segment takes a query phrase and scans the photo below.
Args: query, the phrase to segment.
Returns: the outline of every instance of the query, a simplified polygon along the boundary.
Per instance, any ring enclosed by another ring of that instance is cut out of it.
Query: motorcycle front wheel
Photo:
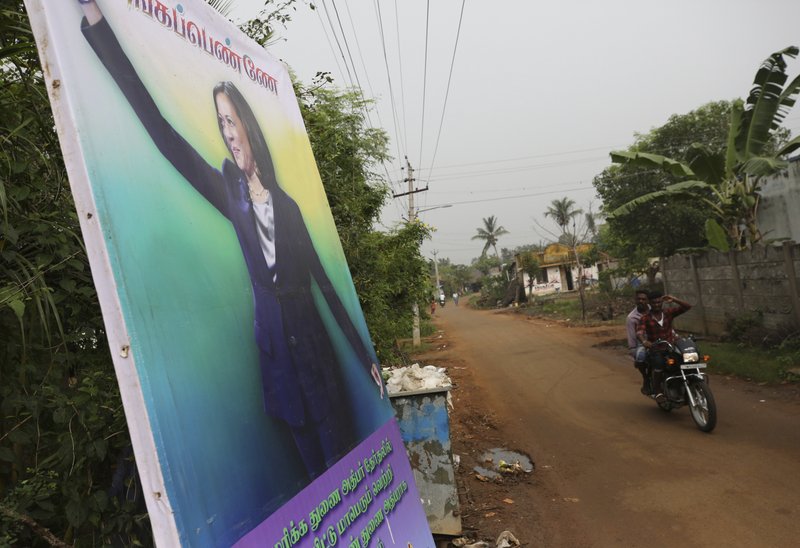
[[[695,423],[700,430],[707,433],[712,431],[716,427],[717,417],[716,404],[712,393],[707,383],[699,380],[689,383],[688,389],[691,393],[691,399],[695,404],[690,403],[690,413]]]

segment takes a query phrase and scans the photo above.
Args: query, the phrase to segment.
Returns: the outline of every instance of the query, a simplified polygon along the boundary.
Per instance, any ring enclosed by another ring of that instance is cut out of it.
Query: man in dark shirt
[[[648,351],[656,340],[663,340],[674,343],[677,337],[673,329],[673,319],[691,309],[691,304],[669,295],[664,295],[659,291],[654,291],[649,294],[650,310],[640,318],[637,330],[637,338]],[[663,372],[664,360],[662,354],[650,352],[648,362],[658,377]],[[676,303],[677,306],[663,309],[663,303]],[[653,388],[654,393],[659,390],[660,382],[655,382]],[[664,397],[659,393],[654,396],[657,400]]]

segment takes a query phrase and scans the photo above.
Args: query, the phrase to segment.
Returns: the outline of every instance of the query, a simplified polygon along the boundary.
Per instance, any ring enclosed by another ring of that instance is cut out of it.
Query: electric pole
[[[408,174],[404,181],[408,182],[408,192],[397,194],[393,194],[394,199],[407,195],[409,196],[408,215],[408,223],[414,222],[416,215],[414,204],[414,194],[428,190],[427,186],[421,189],[414,188],[414,184],[415,180],[413,176],[414,171],[409,161],[407,156],[405,156]],[[412,305],[413,318],[412,339],[412,344],[415,348],[421,345],[419,307],[416,301]]]
[[[438,258],[437,260],[438,250],[433,250],[432,254],[434,258],[434,267],[435,271],[436,287],[437,291],[440,291],[440,280],[438,268]]]

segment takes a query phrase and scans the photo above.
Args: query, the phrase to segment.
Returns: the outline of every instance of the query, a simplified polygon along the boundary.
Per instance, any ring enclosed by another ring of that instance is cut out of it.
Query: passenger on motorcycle
[[[646,365],[646,350],[637,337],[637,329],[641,317],[649,311],[649,292],[643,289],[638,289],[635,293],[635,308],[628,314],[626,322],[627,342],[630,355],[634,358],[634,366],[641,374],[643,378],[642,393],[647,395],[651,394],[649,375],[647,374]]]
[[[691,309],[692,305],[686,302],[669,295],[664,295],[659,291],[649,292],[649,300],[650,310],[640,318],[637,330],[637,338],[648,351],[647,356],[647,363],[653,372],[654,384],[652,392],[660,391],[661,379],[665,364],[664,357],[661,353],[650,351],[655,341],[664,340],[673,343],[677,340],[677,336],[673,329],[673,319]],[[678,306],[663,309],[663,304],[672,302]],[[657,400],[664,397],[663,394],[659,393],[654,396]]]

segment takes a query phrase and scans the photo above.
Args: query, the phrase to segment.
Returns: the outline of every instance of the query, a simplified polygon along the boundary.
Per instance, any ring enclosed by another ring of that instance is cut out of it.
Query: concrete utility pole
[[[396,198],[407,195],[409,196],[408,221],[410,223],[414,222],[416,215],[414,204],[414,194],[428,190],[427,186],[422,189],[415,189],[414,184],[413,169],[406,155],[407,168],[408,172],[407,178],[403,180],[408,182],[408,190],[406,193],[394,194],[393,197]],[[420,346],[421,342],[420,331],[419,307],[416,301],[412,306],[413,317],[412,340],[412,345],[415,347]]]
[[[436,287],[437,291],[440,291],[440,280],[438,268],[438,257],[437,259],[438,252],[437,250],[433,250],[432,254],[434,258],[434,265],[435,271]]]
[[[412,334],[412,346],[417,347],[421,345],[420,323],[419,308],[418,303],[415,301],[412,306],[413,315]],[[413,169],[406,156],[408,172],[409,212],[409,223],[413,223],[416,217],[416,213],[414,207],[414,198],[413,185],[414,181],[413,174]]]

